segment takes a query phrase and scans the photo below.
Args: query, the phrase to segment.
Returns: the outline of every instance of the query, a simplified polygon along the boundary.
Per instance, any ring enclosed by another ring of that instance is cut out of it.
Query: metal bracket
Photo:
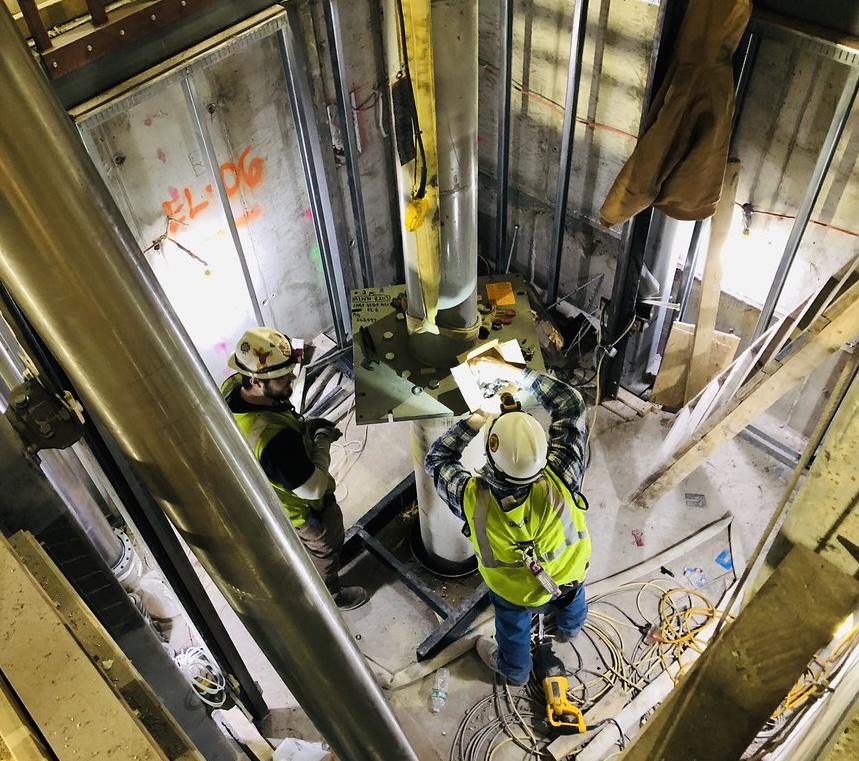
[[[30,379],[10,390],[9,407],[4,414],[24,443],[28,454],[34,454],[42,449],[65,449],[82,438],[84,429],[82,424],[64,404],[54,395],[50,393],[36,380]]]
[[[487,587],[481,582],[467,598],[457,607],[453,608],[381,543],[374,535],[379,532],[405,508],[413,503],[416,497],[415,479],[414,474],[409,474],[406,478],[350,528],[346,533],[341,558],[344,565],[365,549],[388,568],[423,602],[445,620],[416,648],[417,661],[425,660],[461,636],[474,618],[489,602]]]

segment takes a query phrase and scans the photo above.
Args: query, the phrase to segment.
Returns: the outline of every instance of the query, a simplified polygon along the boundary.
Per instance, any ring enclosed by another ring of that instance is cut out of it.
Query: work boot
[[[570,633],[565,632],[559,629],[555,635],[555,642],[560,644],[564,643],[568,643],[575,639],[578,635],[580,630]]]
[[[335,603],[339,609],[345,611],[357,609],[368,601],[369,595],[364,588],[355,586],[349,587],[342,587],[338,593],[333,596]]]
[[[513,679],[502,672],[497,666],[497,643],[493,638],[486,636],[480,636],[476,643],[476,650],[481,660],[492,670],[503,677],[510,684],[516,686],[523,686],[527,684],[528,680],[518,681]]]

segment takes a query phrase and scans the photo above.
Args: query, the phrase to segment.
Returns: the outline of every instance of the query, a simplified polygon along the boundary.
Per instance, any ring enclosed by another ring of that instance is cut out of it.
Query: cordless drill
[[[581,710],[570,702],[567,696],[568,683],[563,662],[555,655],[549,642],[541,640],[536,647],[534,655],[534,672],[543,688],[546,700],[546,717],[551,728],[559,734],[578,734],[586,731],[586,725]]]

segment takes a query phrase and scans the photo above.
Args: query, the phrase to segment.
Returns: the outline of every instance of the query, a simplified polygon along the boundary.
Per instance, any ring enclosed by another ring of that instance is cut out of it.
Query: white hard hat
[[[262,379],[270,379],[284,376],[292,372],[296,365],[295,355],[288,337],[276,330],[265,327],[258,327],[247,330],[239,341],[235,352],[228,358],[228,366],[246,376]]]
[[[523,485],[533,482],[547,465],[548,442],[545,431],[538,421],[528,413],[517,411],[503,413],[488,425],[485,440],[485,447],[487,459],[499,477],[510,483]]]

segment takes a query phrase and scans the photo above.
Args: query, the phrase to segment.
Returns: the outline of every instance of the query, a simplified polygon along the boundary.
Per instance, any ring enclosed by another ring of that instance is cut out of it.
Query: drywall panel
[[[793,227],[831,123],[849,71],[847,65],[799,46],[764,38],[761,43],[738,124],[733,153],[742,160],[733,225],[723,250],[723,290],[759,308],[764,302]],[[819,286],[822,281],[854,256],[858,229],[855,223],[859,189],[855,181],[859,142],[855,105],[800,244],[776,311],[778,315],[786,314]],[[753,210],[747,236],[743,234],[742,204],[749,203]]]
[[[131,91],[124,101],[79,124],[90,151],[178,316],[216,382],[227,376],[226,360],[243,330],[256,323],[255,304],[266,323],[292,335],[311,338],[332,325],[323,273],[283,71],[274,35],[253,41],[189,73],[213,148],[217,175],[210,170],[206,150],[195,125],[181,74]],[[227,197],[237,233],[234,239],[220,198],[219,181]]]

